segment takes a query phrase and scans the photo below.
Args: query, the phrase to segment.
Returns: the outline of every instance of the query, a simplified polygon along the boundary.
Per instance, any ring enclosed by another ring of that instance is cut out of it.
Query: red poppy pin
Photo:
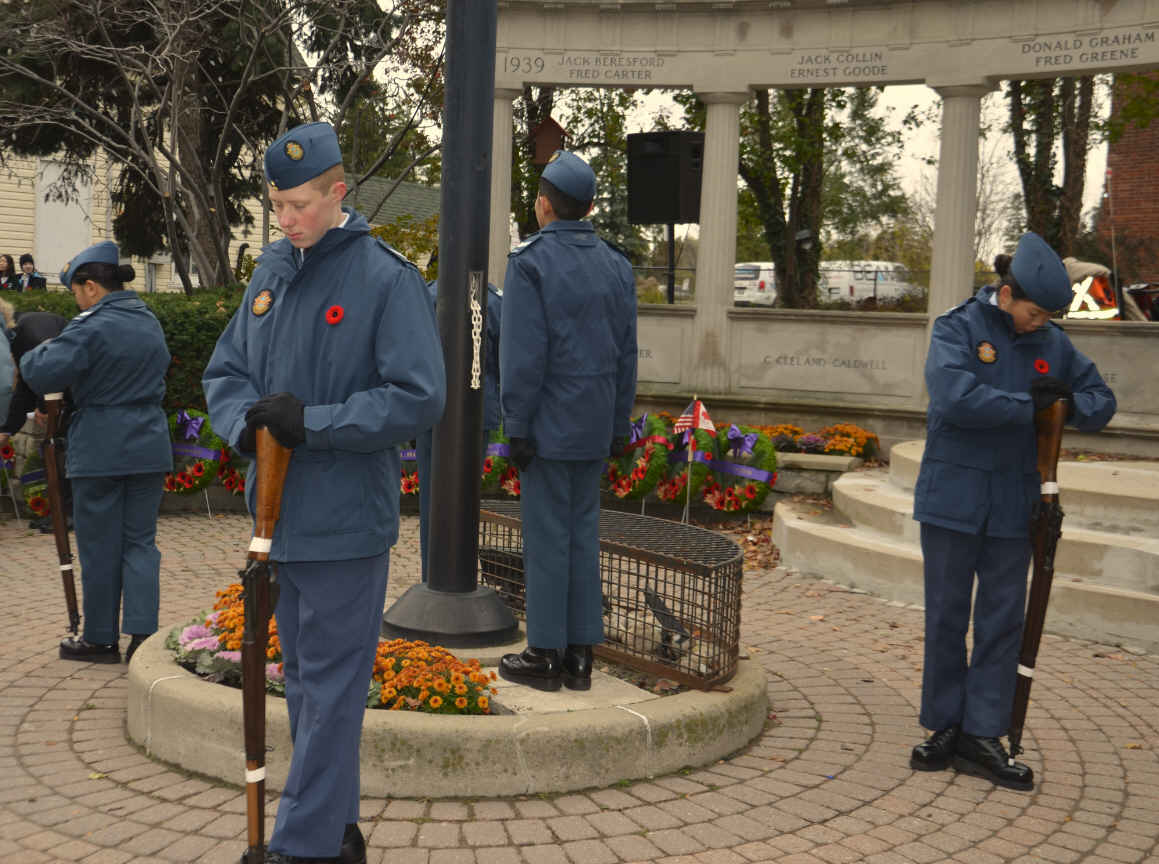
[[[334,305],[327,310],[325,318],[328,324],[335,325],[339,323],[344,318],[344,309],[339,305]]]
[[[1034,362],[1034,369],[1040,374],[1045,375],[1049,373],[1050,369],[1049,363],[1043,358],[1037,358]]]

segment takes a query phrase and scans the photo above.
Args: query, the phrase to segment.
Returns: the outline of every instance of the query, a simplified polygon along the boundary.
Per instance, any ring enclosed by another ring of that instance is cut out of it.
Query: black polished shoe
[[[140,634],[132,634],[130,643],[127,647],[124,655],[124,659],[126,663],[130,662],[133,656],[139,647],[148,637],[148,635]]]
[[[959,726],[953,726],[934,733],[922,743],[913,748],[910,763],[912,769],[925,771],[932,771],[943,770],[949,766],[955,752],[959,734]]]
[[[1008,755],[999,738],[995,737],[981,737],[962,733],[958,739],[954,763],[954,767],[961,772],[985,778],[1000,786],[1021,791],[1033,790],[1033,770],[1025,764],[1013,761]]]
[[[555,649],[541,649],[529,646],[521,654],[504,654],[499,665],[499,675],[506,680],[546,691],[557,691],[561,686],[561,666],[558,653]]]
[[[590,690],[593,661],[593,650],[591,645],[568,645],[565,651],[562,663],[563,684],[570,690]]]
[[[364,837],[356,823],[350,823],[346,825],[338,859],[343,864],[366,864],[367,858]]]
[[[59,651],[60,659],[84,661],[98,663],[119,663],[121,659],[117,643],[107,645],[88,643],[83,638],[71,636],[61,641]]]

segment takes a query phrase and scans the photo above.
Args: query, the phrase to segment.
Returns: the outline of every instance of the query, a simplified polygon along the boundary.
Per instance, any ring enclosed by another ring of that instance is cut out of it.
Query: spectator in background
[[[12,256],[7,254],[0,254],[0,290],[18,290],[18,273]]]
[[[35,263],[33,257],[30,253],[23,253],[20,258],[21,273],[18,279],[17,291],[46,290],[46,278],[36,271]]]

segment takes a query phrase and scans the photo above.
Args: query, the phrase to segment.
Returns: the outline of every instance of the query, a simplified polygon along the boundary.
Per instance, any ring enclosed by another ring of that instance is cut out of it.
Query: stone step
[[[865,527],[857,527],[830,514],[817,514],[808,506],[788,501],[779,501],[774,514],[773,539],[780,551],[782,562],[801,571],[860,589],[888,600],[921,606],[924,602],[922,559],[918,544]],[[1055,575],[1046,622],[1047,632],[1152,652],[1159,651],[1159,594],[1101,585],[1060,572]]]
[[[1086,527],[1072,519],[1068,504],[1055,562],[1056,572],[1106,586],[1159,594],[1159,537],[1120,534]],[[892,538],[916,544],[920,542],[920,525],[912,519],[913,492],[902,490],[892,483],[887,471],[846,473],[833,484],[834,509],[858,527],[871,529]]]
[[[1061,502],[1069,520],[1084,527],[1121,534],[1142,535],[1159,533],[1159,462],[1135,461],[1093,462],[1066,461],[1058,464],[1058,476]],[[900,489],[912,491],[916,482],[925,441],[918,440],[900,443],[891,449],[889,474],[892,483]]]

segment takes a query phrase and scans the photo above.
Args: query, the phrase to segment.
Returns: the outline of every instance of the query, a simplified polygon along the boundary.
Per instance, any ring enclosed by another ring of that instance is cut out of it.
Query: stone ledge
[[[748,745],[764,728],[768,710],[766,674],[758,663],[742,659],[726,693],[693,691],[626,705],[580,711],[474,717],[435,716],[410,712],[367,711],[361,747],[361,794],[365,796],[446,797],[494,797],[579,790],[670,773],[684,767],[707,765]],[[127,736],[151,757],[240,785],[244,768],[241,690],[207,682],[175,664],[163,641],[172,624],[145,642],[134,656],[128,672]],[[285,782],[291,748],[284,700],[267,696],[268,788],[280,789]]]

